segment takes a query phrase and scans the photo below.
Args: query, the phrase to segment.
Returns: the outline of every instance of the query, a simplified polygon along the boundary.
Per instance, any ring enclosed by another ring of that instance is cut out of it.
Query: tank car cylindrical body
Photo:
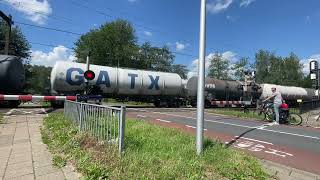
[[[89,85],[95,85],[101,89],[104,94],[129,95],[150,96],[183,96],[183,86],[181,77],[178,74],[161,72],[139,70],[118,68],[103,66],[91,65],[90,68],[96,75],[93,81],[89,81]],[[57,62],[53,68],[51,74],[51,88],[55,94],[71,94],[75,92],[83,90],[85,83],[83,75],[86,70],[86,64],[63,62]]]
[[[25,83],[25,73],[23,65],[21,60],[14,56],[2,55],[0,55],[0,94],[17,94],[21,93]]]
[[[274,87],[281,93],[283,99],[285,100],[292,101],[296,101],[297,99],[301,99],[305,101],[313,100],[312,99],[312,98],[314,95],[314,90],[312,89],[298,87],[290,86],[283,86],[271,84],[261,84],[262,93],[261,98],[262,99],[264,99],[272,95],[271,88]]]
[[[242,84],[244,83],[237,81],[233,81],[221,80],[210,78],[206,78],[205,81],[205,90],[207,98],[207,99],[214,100],[238,100],[245,95],[243,89]],[[196,76],[191,78],[190,78],[187,85],[188,93],[189,96],[196,96],[197,94],[197,82],[198,80]],[[247,93],[248,95],[254,99],[259,98],[261,94],[261,91],[258,86],[248,86]]]

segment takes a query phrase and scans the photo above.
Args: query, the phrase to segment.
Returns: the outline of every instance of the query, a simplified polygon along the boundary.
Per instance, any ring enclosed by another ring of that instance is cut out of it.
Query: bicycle
[[[306,122],[307,126],[315,128],[320,128],[320,112],[316,112],[316,113],[309,112],[307,117]],[[312,116],[313,118],[311,119],[314,119],[315,120],[311,122],[310,119]]]
[[[279,110],[279,120],[280,124],[299,125],[302,123],[302,118],[299,114],[290,112],[289,109],[285,109],[281,108]],[[264,120],[270,121],[274,121],[275,117],[274,108],[272,103],[264,103],[257,107],[258,111],[258,114],[262,114],[263,112]],[[318,119],[320,119],[319,116]],[[320,123],[320,120],[319,121]]]

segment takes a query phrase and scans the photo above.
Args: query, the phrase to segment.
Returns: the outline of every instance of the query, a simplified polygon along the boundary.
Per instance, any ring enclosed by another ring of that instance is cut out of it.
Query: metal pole
[[[200,33],[199,50],[198,75],[198,81],[197,102],[197,125],[196,144],[197,154],[199,155],[202,153],[203,149],[203,132],[204,112],[204,94],[205,74],[205,51],[206,35],[205,37],[206,31],[206,0],[201,0],[201,5],[200,26]]]
[[[124,144],[125,128],[125,121],[126,107],[122,106],[121,107],[120,115],[119,130],[119,153],[121,154],[123,152],[124,148]]]
[[[90,68],[90,53],[89,51],[87,57],[86,62],[86,64],[87,68],[86,70],[87,72]],[[86,78],[85,81],[85,95],[89,94],[88,93],[88,88],[89,82]]]

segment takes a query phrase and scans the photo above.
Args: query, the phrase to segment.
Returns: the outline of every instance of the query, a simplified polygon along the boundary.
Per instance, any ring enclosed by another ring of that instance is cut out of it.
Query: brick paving
[[[68,165],[60,169],[52,165],[52,156],[45,145],[42,141],[40,132],[40,128],[42,124],[43,117],[45,117],[44,110],[40,111],[37,109],[21,109],[17,110],[12,110],[5,114],[3,123],[0,126],[0,179],[7,180],[19,179],[23,180],[36,179],[47,180],[51,179],[58,180],[68,179],[73,180],[80,179],[80,174],[76,173],[71,165]]]

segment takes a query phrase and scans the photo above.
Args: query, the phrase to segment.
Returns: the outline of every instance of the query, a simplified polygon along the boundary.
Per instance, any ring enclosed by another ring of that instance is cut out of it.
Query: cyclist
[[[263,102],[264,102],[272,98],[273,98],[274,112],[276,116],[276,119],[274,123],[272,124],[279,125],[279,109],[282,103],[282,97],[280,92],[276,91],[276,88],[274,87],[271,88],[272,94],[273,95],[269,97],[262,101]]]

